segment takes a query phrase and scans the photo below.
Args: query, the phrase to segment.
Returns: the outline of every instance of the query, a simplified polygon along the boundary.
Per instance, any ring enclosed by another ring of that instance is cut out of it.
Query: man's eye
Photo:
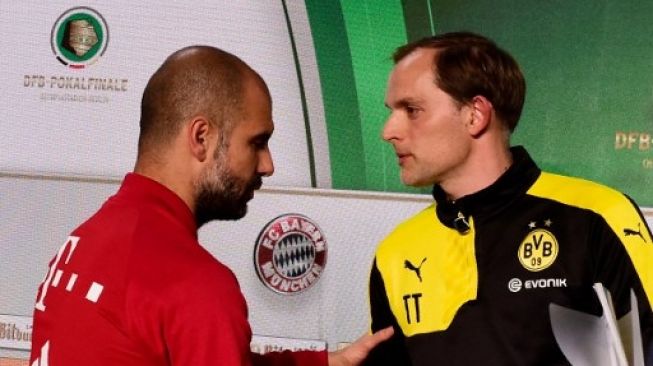
[[[257,140],[253,141],[253,146],[257,149],[262,149],[266,148],[268,144],[267,140]]]
[[[419,109],[414,107],[408,106],[405,109],[407,114],[409,118],[415,118],[419,112]]]

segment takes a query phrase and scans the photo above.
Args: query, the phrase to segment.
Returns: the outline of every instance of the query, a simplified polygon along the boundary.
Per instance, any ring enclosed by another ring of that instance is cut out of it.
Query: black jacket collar
[[[469,229],[469,216],[473,217],[477,225],[508,206],[517,198],[523,195],[531,186],[539,176],[541,171],[522,146],[517,146],[510,149],[513,159],[513,163],[508,170],[489,186],[475,193],[462,197],[454,202],[447,199],[446,194],[439,185],[435,185],[432,193],[436,203],[436,213],[438,218],[444,225],[456,229],[462,233],[466,233]]]

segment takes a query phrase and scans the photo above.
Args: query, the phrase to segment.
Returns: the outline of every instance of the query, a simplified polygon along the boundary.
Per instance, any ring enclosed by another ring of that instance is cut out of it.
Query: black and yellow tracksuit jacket
[[[523,148],[515,146],[512,150],[514,163],[494,184],[476,193],[451,202],[439,186],[434,187],[434,204],[398,226],[378,247],[370,277],[371,327],[374,331],[393,324],[396,336],[373,351],[367,361],[367,365],[569,365],[553,336],[549,312],[550,303],[597,315],[602,312],[592,285],[599,282],[610,291],[618,318],[630,311],[630,288],[637,294],[645,345],[653,334],[653,317],[650,306],[653,294],[653,243],[650,230],[636,205],[621,193],[592,182],[542,172]]]

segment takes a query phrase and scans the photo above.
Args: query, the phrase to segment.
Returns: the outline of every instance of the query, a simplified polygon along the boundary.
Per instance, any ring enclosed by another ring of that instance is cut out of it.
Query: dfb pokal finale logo
[[[326,265],[327,253],[327,243],[323,233],[316,223],[307,217],[299,214],[290,213],[282,215],[270,221],[262,230],[257,239],[254,251],[254,260],[257,273],[260,279],[266,287],[280,294],[294,294],[305,290],[315,284],[322,274]]]
[[[71,68],[83,68],[96,62],[104,53],[107,47],[109,38],[109,30],[106,21],[99,12],[87,7],[75,7],[63,13],[57,20],[53,26],[51,34],[51,45],[53,53],[59,62]]]
[[[112,97],[127,92],[129,79],[122,77],[103,75],[93,75],[89,73],[105,73],[106,67],[89,67],[96,65],[107,49],[109,40],[109,28],[105,19],[98,11],[84,6],[79,6],[64,11],[54,22],[50,32],[50,41],[51,49],[58,63],[66,67],[69,72],[63,72],[57,75],[47,75],[42,72],[25,72],[23,79],[23,86],[30,89],[39,90],[39,100],[46,102],[85,103],[108,103]]]

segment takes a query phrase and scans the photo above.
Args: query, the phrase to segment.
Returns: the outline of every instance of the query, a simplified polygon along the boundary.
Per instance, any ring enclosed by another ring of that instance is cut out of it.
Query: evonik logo
[[[531,290],[549,288],[564,288],[568,287],[566,278],[549,278],[537,279],[525,280],[523,281],[517,278],[512,278],[508,283],[508,289],[512,292],[518,292],[522,290]]]

